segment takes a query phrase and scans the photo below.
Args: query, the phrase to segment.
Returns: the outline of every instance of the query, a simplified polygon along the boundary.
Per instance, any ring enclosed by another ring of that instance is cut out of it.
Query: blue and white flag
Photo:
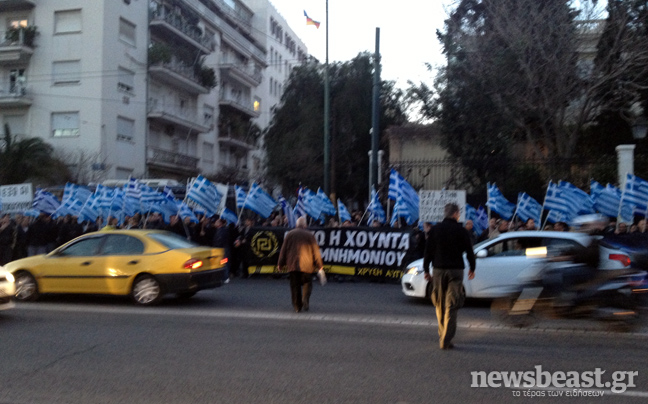
[[[369,211],[368,223],[371,224],[375,221],[377,221],[383,225],[386,221],[386,215],[378,197],[378,195],[374,188],[371,192],[371,200],[367,209],[368,213]]]
[[[508,201],[503,195],[494,182],[492,185],[489,182],[487,185],[487,201],[486,205],[493,211],[499,215],[503,218],[507,220],[511,219],[515,211],[516,205]]]
[[[235,185],[235,192],[236,206],[238,210],[243,209],[245,203],[245,199],[247,195],[245,191],[241,186]]]
[[[87,221],[94,222],[102,213],[100,206],[99,194],[95,192],[87,199],[79,215],[78,222]]]
[[[394,226],[398,219],[401,218],[405,219],[408,225],[410,225],[415,222],[408,207],[404,201],[403,195],[399,195],[394,205],[393,212],[390,222],[390,226]]]
[[[292,208],[286,199],[282,196],[279,199],[279,203],[285,216],[287,219],[287,223],[290,228],[294,228],[296,225],[296,218],[294,212]]]
[[[346,221],[352,221],[352,219],[351,215],[346,207],[343,202],[339,199],[337,200],[339,219],[341,223],[342,223]]]
[[[63,197],[62,201],[65,201],[69,199],[75,199],[80,201],[84,203],[92,193],[88,188],[75,184],[67,182],[65,186],[64,191]]]
[[[60,206],[56,210],[52,216],[56,218],[67,215],[79,216],[80,212],[84,205],[83,201],[73,198],[75,197],[70,197],[62,202]]]
[[[295,216],[298,217],[306,216],[307,215],[317,220],[320,216],[322,212],[322,206],[320,201],[316,194],[312,191],[307,188],[302,187],[299,191],[297,203],[294,210]]]
[[[192,183],[186,196],[189,199],[206,210],[209,215],[213,215],[217,212],[222,196],[214,185],[208,180],[201,175],[199,175]]]
[[[245,200],[244,208],[252,210],[264,218],[268,218],[273,211],[277,204],[277,202],[259,186],[255,183],[253,183]]]
[[[480,205],[477,210],[475,218],[473,221],[474,228],[477,233],[480,234],[488,228],[489,221],[488,218],[488,214],[485,208]]]
[[[194,213],[189,207],[188,205],[183,202],[179,200],[176,200],[177,209],[177,213],[179,217],[183,220],[188,217],[192,223],[199,223],[199,221]]]
[[[32,203],[32,207],[40,211],[51,215],[54,214],[61,204],[59,200],[52,194],[40,188],[36,190],[34,198]]]
[[[594,213],[594,204],[591,196],[584,191],[570,183],[565,181],[560,181],[558,186],[563,192],[567,200],[572,206],[572,211],[576,214],[589,214]]]
[[[220,218],[224,220],[229,224],[230,223],[237,223],[238,221],[238,217],[235,212],[234,212],[227,208],[224,208],[222,212],[220,214]]]
[[[648,182],[632,174],[626,173],[626,182],[623,191],[620,204],[620,214],[623,220],[630,222],[632,222],[634,218],[634,214],[645,216],[648,209]]]
[[[336,215],[337,211],[335,206],[321,188],[318,188],[317,194],[316,194],[319,200],[321,208],[321,213],[329,215]]]
[[[556,184],[550,181],[548,185],[543,206],[543,209],[555,212],[551,217],[552,218],[560,217],[563,219],[558,221],[570,222],[577,214],[577,210],[578,204],[571,197],[572,195],[561,188]]]
[[[530,219],[533,219],[538,226],[541,222],[542,214],[543,210],[542,205],[533,198],[524,192],[518,194],[518,198],[516,210],[516,214],[521,220],[525,222]]]
[[[388,198],[397,201],[398,196],[402,196],[402,204],[407,208],[409,216],[412,218],[412,222],[418,220],[419,216],[419,206],[420,202],[418,194],[414,188],[395,170],[391,169],[390,174],[390,178],[388,194]]]
[[[604,187],[593,179],[590,184],[590,193],[593,200],[595,209],[602,214],[611,217],[616,217],[618,216],[621,199],[621,191],[612,185],[608,184]]]

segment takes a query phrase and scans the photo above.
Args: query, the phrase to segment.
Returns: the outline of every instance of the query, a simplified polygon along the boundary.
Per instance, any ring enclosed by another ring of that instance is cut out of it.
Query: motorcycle
[[[493,315],[509,325],[520,327],[528,326],[537,321],[539,317],[570,319],[581,319],[588,318],[606,322],[609,328],[616,331],[630,331],[637,325],[639,318],[639,303],[633,291],[639,281],[646,278],[646,272],[635,268],[612,270],[597,270],[577,263],[543,261],[531,267],[520,275],[523,279],[520,288],[501,298],[495,299],[490,307]]]

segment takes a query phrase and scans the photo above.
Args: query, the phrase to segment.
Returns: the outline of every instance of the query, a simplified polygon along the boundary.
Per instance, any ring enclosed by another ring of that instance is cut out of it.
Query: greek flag
[[[572,206],[572,211],[576,214],[589,214],[594,213],[594,204],[591,196],[584,191],[570,183],[565,181],[560,181],[559,187],[563,192],[567,200]]]
[[[320,202],[320,206],[322,207],[321,212],[322,213],[329,215],[336,215],[337,212],[335,207],[327,195],[319,188],[318,187],[317,196]]]
[[[317,198],[316,194],[307,188],[300,188],[298,195],[298,200],[294,212],[296,217],[299,217],[307,215],[317,220],[320,216],[322,211],[322,207],[319,198]]]
[[[163,199],[163,195],[158,191],[150,187],[145,185],[141,185],[141,193],[140,204],[142,209],[142,213],[149,212],[152,205],[158,203]]]
[[[415,221],[411,215],[407,205],[406,204],[402,195],[399,195],[394,205],[393,212],[390,222],[390,225],[393,227],[399,218],[404,218],[409,226],[411,224]]]
[[[53,217],[57,217],[64,216],[69,214],[75,216],[79,216],[80,213],[85,203],[78,199],[72,198],[68,198],[62,202],[53,215]]]
[[[282,196],[279,199],[279,203],[281,206],[283,212],[287,219],[288,225],[290,228],[294,228],[296,225],[296,218],[293,210],[287,200]]]
[[[95,192],[87,199],[79,215],[79,222],[85,221],[85,220],[93,222],[97,219],[97,217],[102,215],[100,206],[99,195]]]
[[[510,202],[506,199],[498,188],[494,182],[492,185],[489,182],[487,185],[487,201],[486,205],[493,211],[498,214],[503,218],[507,220],[511,219],[515,211],[516,205]]]
[[[368,223],[370,224],[377,221],[383,225],[386,221],[386,215],[384,210],[379,200],[377,192],[372,188],[371,195],[371,200],[367,209],[369,213]]]
[[[32,205],[33,208],[45,213],[52,215],[58,209],[61,204],[59,200],[52,194],[39,188],[36,190]]]
[[[64,189],[63,199],[61,200],[65,201],[72,198],[80,201],[84,203],[92,193],[88,188],[71,183],[67,182]]]
[[[245,200],[244,208],[250,209],[258,214],[264,218],[268,218],[276,206],[277,205],[276,201],[259,186],[255,183],[253,183],[247,196]]]
[[[645,216],[648,209],[648,182],[632,174],[627,173],[626,176],[626,183],[622,194],[620,212],[623,220],[631,222],[634,218],[633,215],[636,213]]]
[[[475,219],[473,220],[474,228],[476,232],[481,233],[488,228],[488,215],[484,207],[480,205],[477,209]]]
[[[340,222],[351,221],[352,221],[352,218],[348,210],[344,204],[339,198],[337,201]]]
[[[188,217],[192,223],[198,223],[199,221],[194,213],[189,207],[188,205],[181,201],[177,200],[176,201],[178,216],[183,220]]]
[[[404,201],[402,203],[408,211],[408,215],[412,218],[412,223],[419,218],[419,205],[420,203],[418,194],[414,188],[395,170],[391,168],[388,195],[388,199],[397,200],[400,195]]]
[[[572,218],[576,216],[578,203],[571,198],[571,194],[558,186],[558,185],[550,181],[547,188],[543,207],[547,210],[557,212],[552,215],[552,218],[560,217],[563,219],[558,221],[570,222]]]
[[[241,187],[237,185],[235,185],[235,190],[236,206],[238,210],[243,209],[245,202],[246,194],[245,190]]]
[[[220,218],[226,220],[228,224],[229,223],[237,223],[238,221],[238,216],[234,212],[227,208],[224,208],[222,212],[220,214]]]
[[[608,184],[604,187],[593,179],[590,184],[590,193],[593,200],[595,209],[602,214],[611,217],[616,217],[618,216],[621,199],[621,191],[612,185]]]
[[[521,220],[526,222],[529,219],[533,219],[537,225],[541,223],[543,207],[533,198],[524,192],[518,194],[518,198],[516,210],[516,214]]]
[[[187,198],[191,200],[206,210],[209,215],[213,215],[217,212],[222,196],[211,182],[201,175],[199,175],[192,183],[187,194]]]

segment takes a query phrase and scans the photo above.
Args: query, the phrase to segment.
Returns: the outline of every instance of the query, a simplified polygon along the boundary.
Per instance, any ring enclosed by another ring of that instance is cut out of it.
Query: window
[[[53,80],[53,84],[57,85],[64,84],[79,84],[81,77],[81,67],[80,60],[74,60],[70,61],[57,61],[53,62],[52,74]]]
[[[54,15],[54,33],[57,34],[73,33],[77,33],[81,32],[82,27],[81,20],[81,9],[77,10],[56,11]]]
[[[261,100],[257,97],[255,97],[253,104],[253,108],[255,112],[259,113],[260,112],[261,104]]]
[[[121,117],[117,117],[117,131],[116,140],[123,142],[133,142],[134,124],[133,120]]]
[[[8,21],[8,27],[14,29],[22,28],[26,28],[28,25],[28,23],[27,19],[12,19]]]
[[[204,105],[203,109],[204,119],[204,125],[210,127],[210,128],[213,126],[214,122],[214,114],[215,112],[214,107],[212,107],[208,105]]]
[[[10,80],[9,85],[9,93],[13,95],[21,96],[26,94],[26,82],[25,69],[11,69],[9,75]]]
[[[75,257],[92,256],[96,255],[98,249],[104,238],[102,237],[89,237],[91,238],[86,238],[75,243],[62,250],[57,254],[60,256],[71,256]]]
[[[133,93],[134,87],[134,78],[135,74],[131,71],[121,67],[119,67],[118,72],[118,90]]]
[[[209,163],[213,163],[214,159],[214,146],[212,143],[204,142],[203,145],[203,155],[202,157],[205,162]]]
[[[3,126],[8,124],[10,131],[14,135],[24,135],[27,133],[26,128],[26,124],[27,120],[25,115],[9,115],[5,114],[3,118]]]
[[[52,123],[51,121],[52,129],[52,136],[57,137],[74,137],[79,136],[79,112],[60,112],[56,113],[52,113]]]
[[[268,90],[270,90],[270,94],[273,95],[274,95],[273,88],[274,82],[273,78],[270,78],[269,85],[270,89]]]
[[[144,253],[144,244],[138,239],[134,237],[125,235],[108,235],[105,243],[102,249],[102,255],[138,255]]]
[[[119,24],[119,39],[127,43],[127,44],[135,46],[136,44],[136,25],[120,17]]]

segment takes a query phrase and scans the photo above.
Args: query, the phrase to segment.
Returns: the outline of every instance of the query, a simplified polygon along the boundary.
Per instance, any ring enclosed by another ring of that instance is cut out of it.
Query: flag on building
[[[304,15],[306,18],[306,25],[313,25],[317,28],[319,28],[320,24],[321,23],[310,18],[307,14],[305,10],[304,11]]]

